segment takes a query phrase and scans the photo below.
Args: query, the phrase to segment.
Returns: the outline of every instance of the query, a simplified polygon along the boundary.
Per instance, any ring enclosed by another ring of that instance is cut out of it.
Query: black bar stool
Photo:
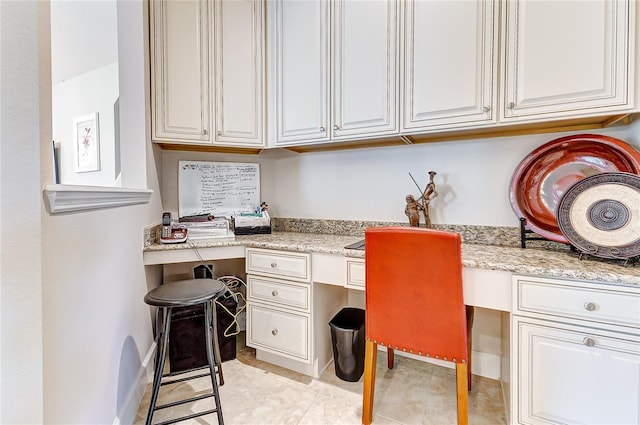
[[[213,304],[216,298],[221,295],[227,290],[225,285],[221,281],[210,279],[190,279],[163,284],[147,293],[144,298],[145,303],[157,307],[160,314],[156,318],[156,338],[157,342],[153,388],[146,423],[150,425],[154,411],[195,401],[213,396],[215,401],[216,408],[162,422],[162,425],[169,424],[216,412],[219,425],[223,425],[223,420],[218,385],[216,379],[216,366],[220,380],[220,386],[223,382],[220,354],[218,345],[217,334]],[[192,376],[186,378],[161,381],[166,377],[187,373],[187,371],[171,374],[163,374],[170,329],[173,308],[197,305],[203,303],[205,320],[205,338],[209,373]],[[193,397],[157,406],[156,403],[161,385],[168,385],[201,377],[210,375],[212,383],[212,393]],[[160,326],[160,317],[161,315],[163,324]]]

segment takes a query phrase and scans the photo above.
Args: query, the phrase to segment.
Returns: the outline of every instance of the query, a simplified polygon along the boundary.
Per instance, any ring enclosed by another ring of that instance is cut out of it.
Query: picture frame
[[[99,133],[99,121],[98,112],[91,113],[73,118],[74,155],[75,172],[91,172],[100,170],[100,156]]]

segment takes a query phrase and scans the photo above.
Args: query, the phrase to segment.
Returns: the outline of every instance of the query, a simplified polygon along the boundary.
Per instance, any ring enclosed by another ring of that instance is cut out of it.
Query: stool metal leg
[[[163,329],[166,322],[166,309],[161,307],[157,307],[155,317],[155,336],[156,346],[154,367],[159,364],[162,340]],[[155,375],[155,368],[154,370],[154,377]]]
[[[172,311],[170,306],[163,315],[164,319],[164,328],[158,339],[160,346],[156,348],[156,360],[153,387],[146,423],[146,425],[150,425],[151,423],[157,400],[162,378],[165,361],[169,335]]]
[[[213,352],[212,351],[212,342],[216,348],[218,345],[217,338],[214,343],[212,336],[212,312],[214,303],[213,300],[205,303],[205,315],[206,343],[207,355],[212,383],[214,400],[215,400],[218,423],[220,425],[224,424],[221,407],[221,404],[218,386],[216,378],[216,360]]]
[[[224,385],[224,380],[222,368],[222,362],[219,344],[217,325],[217,310],[216,303],[215,299],[211,301],[212,307],[212,315],[211,313],[212,321],[212,325],[211,327],[213,331],[214,349],[215,361],[217,368],[219,379],[219,385],[222,386]]]

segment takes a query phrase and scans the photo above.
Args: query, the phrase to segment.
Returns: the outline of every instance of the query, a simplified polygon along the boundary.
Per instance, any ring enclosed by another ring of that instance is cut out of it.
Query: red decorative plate
[[[555,139],[534,150],[520,163],[514,172],[510,185],[510,199],[512,208],[518,217],[526,219],[528,228],[547,239],[564,243],[569,243],[559,228],[556,212],[558,204],[567,189],[585,177],[607,172],[625,172],[640,175],[640,152],[624,141],[606,136],[590,134],[581,134]]]

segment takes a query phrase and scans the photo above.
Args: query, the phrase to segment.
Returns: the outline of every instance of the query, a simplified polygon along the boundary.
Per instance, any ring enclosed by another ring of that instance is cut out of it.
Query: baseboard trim
[[[139,406],[147,387],[148,383],[153,380],[153,371],[156,346],[156,342],[154,341],[148,351],[134,380],[135,384],[131,387],[121,410],[117,414],[112,425],[130,424],[134,423]]]
[[[501,357],[497,355],[476,351],[472,351],[472,374],[477,375],[491,379],[497,380],[501,380]],[[397,350],[394,352],[398,355],[404,356],[449,368],[454,368],[454,364],[451,362],[434,359],[416,355]],[[379,347],[380,350],[386,351],[386,347]]]

